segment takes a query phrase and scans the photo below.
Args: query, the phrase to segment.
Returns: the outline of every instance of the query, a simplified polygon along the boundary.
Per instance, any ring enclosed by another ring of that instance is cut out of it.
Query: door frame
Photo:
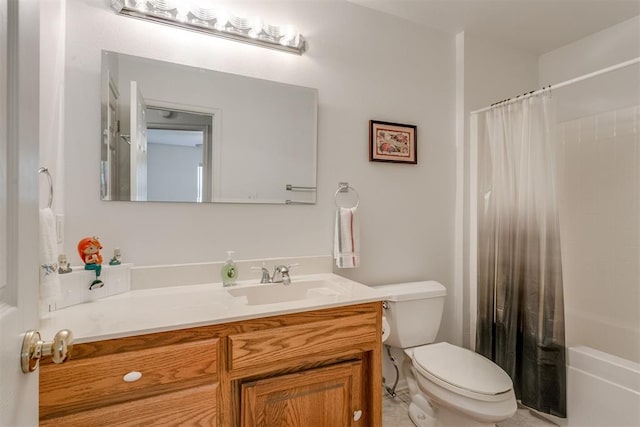
[[[21,346],[24,334],[28,329],[35,329],[39,326],[38,305],[38,253],[38,207],[39,195],[38,191],[40,80],[40,4],[38,0],[0,0],[2,25],[1,43],[7,46],[7,52],[2,51],[3,63],[1,84],[6,84],[6,111],[1,112],[6,119],[6,145],[2,141],[2,150],[6,150],[6,171],[0,182],[2,192],[0,219],[6,227],[6,239],[2,243],[3,271],[0,275],[7,279],[0,301],[0,406],[0,425],[30,426],[38,424],[38,374],[24,375],[20,363]]]

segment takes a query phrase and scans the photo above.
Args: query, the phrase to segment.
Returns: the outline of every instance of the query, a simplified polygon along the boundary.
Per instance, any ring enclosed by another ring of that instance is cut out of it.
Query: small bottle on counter
[[[122,256],[121,251],[119,248],[115,248],[113,258],[110,259],[109,264],[110,265],[120,265]]]
[[[232,286],[236,284],[236,280],[238,275],[236,265],[232,258],[234,251],[227,251],[228,257],[221,270],[221,277],[223,286]]]
[[[67,259],[67,255],[65,254],[59,254],[58,259],[58,273],[60,274],[64,274],[72,272],[72,267],[71,269],[70,264]]]

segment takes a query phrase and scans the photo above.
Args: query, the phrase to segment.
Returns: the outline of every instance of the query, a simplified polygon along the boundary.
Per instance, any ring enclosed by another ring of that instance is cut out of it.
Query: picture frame
[[[388,122],[374,120],[370,120],[369,125],[369,161],[400,163],[413,164],[417,164],[417,126],[413,125]]]

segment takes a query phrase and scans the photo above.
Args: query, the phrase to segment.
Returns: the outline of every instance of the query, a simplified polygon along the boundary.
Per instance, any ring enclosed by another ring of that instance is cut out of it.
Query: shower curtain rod
[[[472,111],[471,115],[487,111],[497,107],[507,105],[515,102],[519,100],[528,98],[544,92],[544,91],[557,89],[577,83],[582,81],[588,79],[636,64],[640,62],[640,57],[622,62],[618,64],[595,71],[554,85],[545,86],[544,88],[533,91],[492,105],[478,110]]]

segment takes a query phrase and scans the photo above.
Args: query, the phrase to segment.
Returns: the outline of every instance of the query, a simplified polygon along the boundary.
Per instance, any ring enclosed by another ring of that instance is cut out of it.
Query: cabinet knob
[[[137,371],[131,371],[123,376],[123,381],[128,382],[133,382],[137,381],[142,377],[142,373]]]
[[[362,416],[362,410],[355,410],[353,416],[354,421],[359,421]]]
[[[27,331],[23,339],[21,355],[21,366],[24,373],[34,372],[38,367],[40,359],[44,356],[51,356],[52,361],[57,364],[62,363],[66,361],[73,345],[73,335],[71,331],[67,329],[63,329],[56,334],[51,342],[47,343],[41,340],[41,336],[39,332],[35,330],[31,330]]]

